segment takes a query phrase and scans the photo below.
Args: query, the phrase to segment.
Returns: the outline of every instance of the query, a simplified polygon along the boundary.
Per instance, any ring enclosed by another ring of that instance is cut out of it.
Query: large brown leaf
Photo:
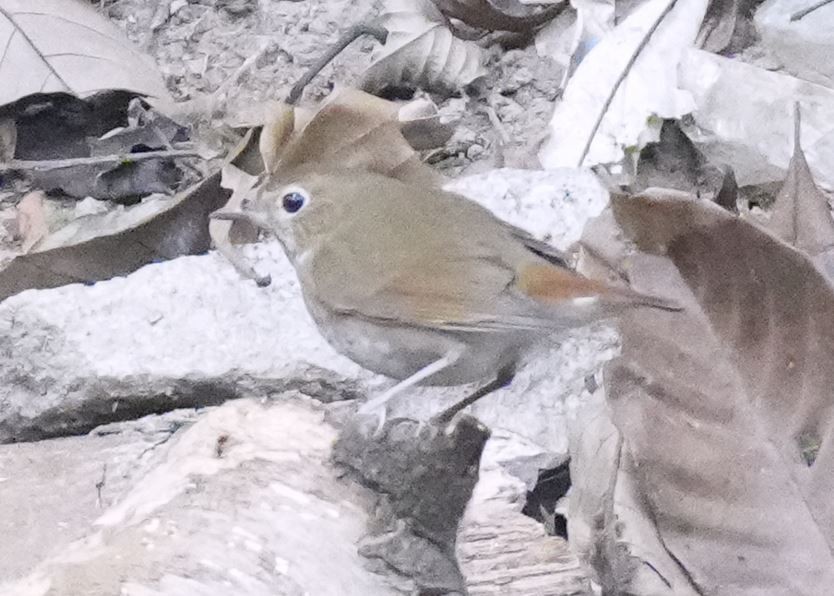
[[[628,314],[622,320],[623,354],[606,369],[606,389],[614,423],[623,440],[614,483],[630,483],[642,508],[617,510],[618,524],[649,523],[665,551],[657,565],[658,551],[643,552],[644,567],[656,569],[671,593],[817,596],[829,593],[834,583],[834,433],[831,392],[834,385],[834,294],[828,282],[802,253],[713,204],[671,190],[632,198],[616,197],[612,206],[619,225],[647,254],[625,259],[632,284],[643,291],[661,292],[686,306],[682,313],[641,310]],[[667,576],[660,571],[671,562],[676,568]]]
[[[167,97],[167,91],[161,76],[150,59],[132,46],[119,29],[98,13],[90,3],[79,0],[0,0],[0,105],[11,103],[25,96],[40,93],[66,92],[82,97],[107,89],[119,89],[156,97]]]
[[[380,20],[389,33],[386,43],[364,74],[361,85],[364,90],[374,92],[390,87],[419,87],[427,90],[445,93],[463,88],[486,74],[482,49],[474,43],[455,38],[448,26],[445,18],[429,0],[388,0]]]

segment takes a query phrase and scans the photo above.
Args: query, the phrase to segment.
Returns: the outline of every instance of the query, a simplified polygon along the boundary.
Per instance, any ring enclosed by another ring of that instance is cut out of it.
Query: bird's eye
[[[303,207],[306,201],[306,197],[301,193],[294,190],[283,195],[282,202],[283,209],[289,213],[296,213]]]

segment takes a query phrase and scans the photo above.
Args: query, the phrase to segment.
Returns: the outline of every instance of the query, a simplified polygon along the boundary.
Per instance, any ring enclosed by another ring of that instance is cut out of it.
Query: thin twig
[[[47,171],[72,167],[102,165],[126,163],[132,163],[155,159],[165,159],[199,157],[199,153],[194,150],[161,150],[147,152],[77,158],[72,158],[56,160],[11,160],[5,163],[0,163],[0,172],[7,171]]]
[[[791,15],[790,20],[792,22],[802,19],[810,13],[832,2],[834,0],[820,0],[820,1],[804,9],[797,11]]]
[[[383,45],[387,39],[388,30],[378,24],[372,23],[360,23],[347,30],[307,71],[292,88],[285,102],[290,105],[295,105],[300,98],[305,88],[317,74],[352,42],[364,35],[374,36]]]
[[[592,130],[587,140],[580,158],[576,167],[581,167],[590,150],[591,145],[608,110],[619,88],[629,73],[636,61],[656,30],[668,14],[674,7],[677,0],[670,0],[669,4],[663,10],[639,44],[620,74],[603,106]]]

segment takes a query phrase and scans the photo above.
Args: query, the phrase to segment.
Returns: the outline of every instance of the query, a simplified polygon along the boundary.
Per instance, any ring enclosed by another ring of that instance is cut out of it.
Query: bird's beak
[[[270,226],[265,216],[261,213],[250,211],[241,211],[223,210],[221,209],[210,214],[210,219],[232,221],[242,221],[247,222],[256,227],[265,230],[270,230]]]

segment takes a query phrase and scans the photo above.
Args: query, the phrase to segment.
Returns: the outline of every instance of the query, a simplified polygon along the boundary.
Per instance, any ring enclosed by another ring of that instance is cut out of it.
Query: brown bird
[[[245,220],[276,235],[296,270],[307,307],[322,334],[335,349],[363,367],[400,381],[396,386],[361,406],[362,413],[380,409],[391,397],[416,384],[453,385],[489,380],[484,386],[434,419],[446,422],[463,407],[512,381],[517,364],[526,351],[554,333],[611,317],[626,308],[637,306],[677,309],[669,302],[585,278],[571,269],[555,249],[494,216],[490,211],[459,195],[432,188],[424,188],[368,171],[319,169],[307,165],[265,180],[240,212],[215,212],[214,219]]]

